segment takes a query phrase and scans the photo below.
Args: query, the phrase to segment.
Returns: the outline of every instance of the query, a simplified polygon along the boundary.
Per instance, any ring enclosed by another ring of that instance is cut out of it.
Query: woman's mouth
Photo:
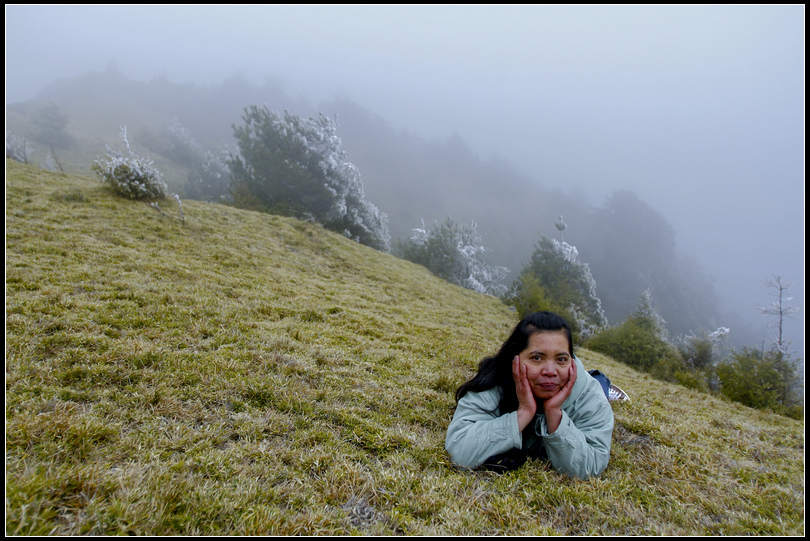
[[[544,382],[540,383],[535,384],[542,389],[551,390],[558,388],[558,384],[553,382]]]

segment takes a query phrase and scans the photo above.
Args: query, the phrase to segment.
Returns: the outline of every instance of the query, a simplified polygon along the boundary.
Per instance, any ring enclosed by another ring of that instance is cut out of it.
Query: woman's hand
[[[519,404],[517,412],[519,428],[521,432],[525,429],[534,416],[537,410],[537,403],[528,380],[527,373],[527,368],[521,364],[519,356],[514,356],[512,370],[516,388],[516,392]]]
[[[572,390],[577,377],[576,361],[571,358],[571,365],[569,368],[569,378],[567,383],[552,397],[543,401],[543,407],[546,420],[547,428],[549,434],[554,433],[557,429],[562,419],[562,406],[567,398],[571,395]]]

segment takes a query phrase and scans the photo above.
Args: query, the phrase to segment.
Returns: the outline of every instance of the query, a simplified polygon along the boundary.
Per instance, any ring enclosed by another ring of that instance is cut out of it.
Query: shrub
[[[158,170],[154,168],[152,160],[138,156],[130,148],[126,133],[126,127],[121,127],[121,138],[125,145],[129,157],[125,157],[120,151],[114,151],[108,146],[107,159],[94,161],[91,167],[98,175],[103,183],[110,185],[114,192],[123,197],[135,200],[150,200],[165,199],[167,192],[167,188]]]
[[[723,396],[747,406],[757,408],[766,408],[796,418],[801,418],[803,409],[797,383],[800,379],[793,361],[778,351],[763,352],[755,349],[743,348],[742,350],[731,355],[728,360],[718,365],[715,370],[720,386],[720,391]]]
[[[677,347],[686,365],[693,370],[705,370],[715,365],[714,344],[705,334],[701,336],[692,336],[683,338],[678,341]]]
[[[711,387],[712,383],[705,371],[696,371],[692,369],[683,368],[674,368],[671,372],[671,381],[690,389],[702,392],[708,393],[712,391]],[[660,378],[664,380],[669,378]]]
[[[571,327],[573,339],[576,345],[583,341],[583,334],[580,324],[582,319],[565,307],[556,302],[547,290],[540,283],[538,278],[530,272],[523,272],[513,286],[509,294],[504,298],[504,302],[514,307],[520,319],[530,314],[539,311],[549,311],[564,317]]]
[[[507,297],[506,301],[514,307],[521,319],[530,314],[539,311],[548,311],[557,313],[561,315],[563,310],[561,306],[556,305],[549,297],[547,290],[541,286],[538,278],[530,273],[523,272],[519,278],[511,294]]]
[[[586,343],[586,347],[610,356],[617,360],[640,370],[650,373],[658,379],[679,383],[691,388],[705,389],[704,378],[689,370],[677,348],[668,341],[665,323],[653,305],[649,291],[645,291],[641,296],[636,310],[621,325],[604,329]]]
[[[645,322],[639,318],[631,316],[620,325],[604,329],[585,343],[585,347],[612,357],[616,360],[638,369],[648,372],[657,372],[666,379],[671,379],[672,369],[680,365],[680,358],[675,348],[667,342],[656,335]]]

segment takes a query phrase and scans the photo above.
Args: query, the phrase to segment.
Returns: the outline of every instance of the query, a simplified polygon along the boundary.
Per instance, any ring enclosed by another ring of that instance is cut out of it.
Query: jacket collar
[[[575,382],[570,396],[565,400],[564,406],[575,401],[585,390],[587,383],[586,377],[589,377],[589,375],[580,359],[574,355],[574,362],[576,363],[577,371],[577,378]]]

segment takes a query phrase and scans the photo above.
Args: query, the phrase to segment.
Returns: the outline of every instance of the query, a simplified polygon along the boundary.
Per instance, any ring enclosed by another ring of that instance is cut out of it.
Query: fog
[[[146,81],[162,75],[172,81],[214,85],[236,74],[258,85],[269,79],[281,82],[285,91],[315,103],[343,95],[378,114],[395,127],[431,139],[458,134],[482,157],[496,156],[543,185],[584,194],[594,206],[615,190],[630,189],[662,214],[675,229],[679,250],[694,257],[713,280],[724,311],[738,312],[760,329],[766,324],[755,308],[771,301],[763,281],[776,274],[794,282],[790,292],[802,312],[788,325],[787,334],[804,358],[804,6],[349,6],[6,6],[6,105],[30,99],[53,80],[114,65],[129,78]],[[554,221],[553,216],[530,219]]]

